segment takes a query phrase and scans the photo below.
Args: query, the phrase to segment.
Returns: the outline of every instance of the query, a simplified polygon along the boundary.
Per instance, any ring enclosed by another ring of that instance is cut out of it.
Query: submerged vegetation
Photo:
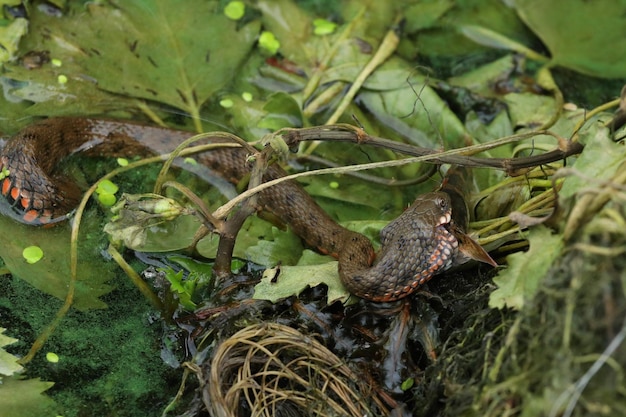
[[[93,2],[57,1],[5,1],[0,39],[2,129],[9,135],[43,117],[84,116],[134,120],[253,143],[249,163],[257,168],[236,187],[211,179],[212,187],[193,156],[198,150],[182,147],[164,159],[106,158],[87,163],[84,155],[73,155],[63,166],[88,191],[72,222],[47,229],[28,227],[2,217],[4,275],[0,284],[0,414],[4,417],[31,416],[382,415],[579,416],[626,415],[626,356],[625,203],[626,39],[626,3],[612,1],[481,0],[476,2],[411,0],[390,2],[259,0],[255,1],[155,0]],[[501,265],[496,269],[471,264],[435,277],[422,290],[402,301],[375,304],[349,295],[338,278],[337,261],[308,247],[278,220],[255,217],[254,188],[266,163],[281,163],[334,219],[378,242],[378,232],[418,195],[438,188],[449,165],[465,165],[473,175],[466,184],[471,215],[470,232]],[[232,258],[219,250],[226,240],[211,231],[236,235]],[[184,156],[183,169],[169,169],[176,156]]]

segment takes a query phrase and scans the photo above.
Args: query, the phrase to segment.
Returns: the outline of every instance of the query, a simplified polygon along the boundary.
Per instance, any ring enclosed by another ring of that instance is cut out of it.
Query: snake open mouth
[[[449,224],[451,221],[451,212],[449,209],[445,214],[440,217],[438,224],[438,226],[445,225]]]

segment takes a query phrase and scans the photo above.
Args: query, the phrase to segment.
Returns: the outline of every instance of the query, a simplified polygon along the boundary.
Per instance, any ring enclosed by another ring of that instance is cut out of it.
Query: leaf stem
[[[131,280],[133,283],[152,305],[155,308],[162,312],[165,310],[162,302],[159,298],[139,275],[126,261],[112,244],[109,244],[107,251],[113,259],[122,269]]]

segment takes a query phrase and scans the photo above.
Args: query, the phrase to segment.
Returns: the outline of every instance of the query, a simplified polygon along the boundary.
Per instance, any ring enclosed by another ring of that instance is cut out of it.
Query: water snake
[[[407,296],[434,275],[449,268],[457,257],[459,242],[451,227],[451,202],[448,194],[440,192],[423,194],[400,216],[385,227],[381,232],[382,249],[376,257],[371,242],[364,236],[340,226],[295,182],[288,181],[259,193],[259,205],[272,212],[284,221],[309,245],[338,258],[340,278],[351,293],[373,301],[393,301]],[[21,222],[33,225],[49,225],[66,219],[81,197],[81,191],[73,181],[59,173],[59,163],[69,155],[80,152],[106,156],[148,155],[169,152],[193,133],[125,121],[68,117],[47,119],[26,127],[11,138],[0,153],[0,212]],[[242,148],[223,148],[197,155],[197,160],[231,182],[236,182],[250,171],[246,163],[248,152]],[[286,175],[281,168],[273,164],[265,172],[264,181]],[[217,142],[229,141],[221,137],[206,139]]]

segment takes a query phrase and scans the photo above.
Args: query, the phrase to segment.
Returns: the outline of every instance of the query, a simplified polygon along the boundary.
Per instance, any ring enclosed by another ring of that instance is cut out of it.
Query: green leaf
[[[548,60],[547,58],[542,56],[519,42],[502,35],[492,30],[480,26],[472,25],[468,25],[459,27],[459,31],[465,36],[477,43],[492,48],[509,50],[524,54],[530,58],[539,61],[544,62]]]
[[[255,293],[253,298],[268,300],[274,302],[286,297],[298,295],[307,288],[323,284],[328,286],[327,300],[329,304],[335,301],[347,302],[351,294],[344,287],[337,270],[337,262],[332,257],[320,254],[311,250],[295,251],[285,244],[284,248],[278,248],[277,254],[292,253],[299,256],[296,266],[283,263],[280,267],[272,268],[266,270],[260,283],[255,286]],[[365,235],[371,239],[375,246],[379,246],[378,239],[380,231],[388,222],[384,221],[354,221],[342,223],[347,228]],[[262,246],[263,241],[258,244]],[[273,265],[267,263],[263,265]]]
[[[626,78],[626,20],[625,16],[626,4],[625,0],[596,0],[592,2],[584,0],[571,0],[566,2],[537,0],[515,0],[514,5],[520,17],[541,39],[551,52],[554,63],[588,75],[607,78]]]
[[[583,177],[575,175],[567,177],[559,193],[559,198],[563,203],[590,185],[590,181],[601,181],[610,179],[615,173],[618,167],[623,163],[626,158],[626,149],[622,144],[614,142],[608,135],[608,130],[600,126],[596,123],[589,123],[590,128],[580,133],[580,141],[586,145],[582,152],[571,167],[583,175]]]
[[[295,264],[302,253],[302,245],[299,237],[292,233],[282,231],[271,224],[256,217],[249,217],[245,222],[237,237],[234,250],[234,257],[248,260],[260,265],[271,266],[281,263],[286,264]],[[207,258],[215,258],[219,239],[216,235],[206,237],[199,242],[196,248],[199,254]]]
[[[402,382],[401,387],[402,391],[406,391],[413,387],[413,386],[415,382],[414,378],[408,378]]]
[[[254,299],[261,299],[275,302],[283,298],[299,294],[308,287],[313,287],[322,284],[328,285],[328,291],[327,296],[329,304],[335,301],[346,302],[351,295],[342,284],[337,271],[337,262],[333,261],[318,265],[288,266],[283,266],[266,270],[260,283],[255,286]]]
[[[137,106],[132,100],[105,92],[98,88],[94,78],[88,76],[79,63],[85,56],[79,45],[71,37],[76,35],[64,33],[70,26],[81,34],[80,20],[67,17],[61,18],[52,18],[38,8],[31,8],[30,13],[31,29],[29,35],[22,39],[21,48],[25,51],[49,51],[50,64],[44,64],[31,70],[17,61],[4,65],[3,83],[6,98],[12,102],[26,100],[32,105],[21,112],[22,116],[26,114],[48,116],[75,114],[89,115],[109,110],[119,111]],[[67,83],[61,84],[57,82],[60,75],[67,77]],[[19,126],[7,125],[14,130],[18,127],[22,127],[24,122],[31,122],[27,117]],[[11,120],[3,121],[4,126]],[[5,108],[2,113],[7,113]]]
[[[524,44],[528,44],[532,38],[528,34],[526,29],[514,10],[501,0],[473,0],[471,1],[454,1],[453,7],[446,10],[436,22],[429,22],[428,30],[419,32],[414,48],[422,54],[440,56],[465,55],[485,49],[461,34],[458,28],[466,26],[477,26],[487,29]],[[431,5],[424,12],[431,14],[437,11],[435,6],[429,3],[444,3],[440,0],[428,1],[422,0],[417,4],[425,3]],[[421,7],[417,10],[421,11]]]
[[[171,268],[165,268],[160,270],[165,272],[166,279],[171,283],[170,290],[177,294],[179,302],[184,308],[191,310],[197,308],[196,304],[192,301],[192,297],[199,279],[199,275],[195,273],[189,273],[185,278],[183,270],[176,272]]]
[[[209,97],[232,79],[254,44],[259,28],[259,22],[253,22],[239,28],[236,23],[221,13],[216,13],[218,1],[190,0],[142,0],[129,2],[90,3],[86,7],[87,12],[79,12],[46,25],[47,35],[83,53],[74,55],[85,74],[97,81],[98,87],[115,93],[157,101],[197,115],[199,108]]]
[[[313,21],[314,29],[314,34],[320,36],[332,34],[337,29],[337,24],[333,22],[329,21],[325,19],[316,19]]]
[[[0,386],[0,410],[2,410],[2,417],[54,417],[59,415],[57,410],[58,408],[52,399],[42,393],[54,385],[52,382],[44,382],[38,379],[30,379],[22,380],[11,377],[2,379]]]
[[[507,256],[508,268],[504,269],[494,278],[494,282],[498,287],[490,296],[489,305],[493,308],[502,308],[506,307],[520,309],[534,297],[540,284],[544,279],[555,261],[561,254],[563,246],[561,235],[553,234],[547,227],[539,226],[530,230],[528,238],[530,247],[528,251],[517,253]]]
[[[433,1],[420,1],[415,4],[410,5],[406,10],[404,15],[406,19],[406,24],[405,29],[409,34],[419,30],[427,29],[433,27],[444,14],[454,7],[455,3],[453,0],[435,0]]]
[[[66,298],[70,272],[69,263],[70,243],[69,228],[62,226],[45,229],[20,224],[5,216],[0,216],[0,228],[6,236],[10,236],[10,243],[0,244],[0,256],[12,274],[26,281],[41,291],[62,300]],[[73,307],[82,310],[107,307],[105,303],[97,298],[113,289],[106,282],[113,277],[112,267],[105,262],[100,255],[100,249],[94,248],[94,244],[100,245],[100,239],[97,244],[84,233],[81,237],[80,253],[78,266],[79,280],[76,284],[76,290]],[[35,264],[25,263],[22,253],[24,247],[32,246],[34,242],[40,247],[46,256]],[[83,219],[82,231],[90,231],[95,237],[93,219],[89,217]]]
[[[7,329],[0,327],[0,375],[9,376],[21,371],[23,369],[22,366],[17,363],[19,358],[7,352],[2,348],[7,345],[12,344],[18,340],[7,336],[2,333]],[[2,379],[0,376],[0,382]]]
[[[245,258],[251,260],[259,265],[271,266],[279,264],[295,264],[301,255],[302,251],[302,246],[301,239],[293,233],[285,233],[274,227],[271,227],[271,233],[263,235],[263,239],[258,239],[255,244],[252,244],[245,249]]]
[[[0,26],[0,44],[3,48],[0,48],[0,63],[5,63],[15,58],[20,40],[28,31],[28,20],[24,18],[17,18],[8,25],[6,26]]]
[[[172,291],[176,292],[181,294],[186,292],[182,281],[183,279],[183,271],[181,270],[177,272],[170,268],[166,268],[168,269],[163,269],[166,275],[167,280],[170,282]]]
[[[259,28],[258,22],[254,22],[240,28],[224,15],[214,12],[218,2],[208,2],[201,0],[144,0],[133,2],[119,2],[120,7],[124,13],[121,17],[118,9],[94,6],[90,11],[92,19],[87,26],[92,32],[86,34],[87,42],[81,42],[83,47],[96,49],[98,55],[94,54],[84,64],[89,73],[97,79],[101,88],[114,92],[159,101],[193,113],[214,93],[230,81],[254,44]],[[163,29],[155,32],[155,26]],[[226,41],[229,47],[224,47]]]
[[[96,191],[98,193],[115,194],[119,189],[119,188],[116,184],[109,180],[103,180],[98,183],[98,185]]]
[[[98,200],[103,206],[107,207],[111,207],[115,204],[117,200],[115,195],[114,194],[102,193],[98,193]]]
[[[447,148],[456,148],[464,146],[467,135],[464,126],[458,118],[451,110],[448,104],[441,99],[431,88],[420,83],[414,87],[419,91],[419,96],[412,89],[406,88],[397,89],[381,92],[366,92],[359,94],[359,98],[364,106],[370,111],[377,120],[409,140],[415,145],[430,148],[436,148],[441,142],[445,143]]]
[[[509,110],[510,119],[513,126],[537,127],[542,125],[546,122],[551,119],[552,115],[557,111],[555,98],[548,96],[543,96],[531,93],[509,93],[504,98]]]
[[[291,95],[283,92],[278,92],[273,94],[268,98],[267,102],[263,108],[267,113],[257,124],[258,127],[268,129],[274,131],[286,127],[298,128],[303,126],[303,117],[299,105]]]

